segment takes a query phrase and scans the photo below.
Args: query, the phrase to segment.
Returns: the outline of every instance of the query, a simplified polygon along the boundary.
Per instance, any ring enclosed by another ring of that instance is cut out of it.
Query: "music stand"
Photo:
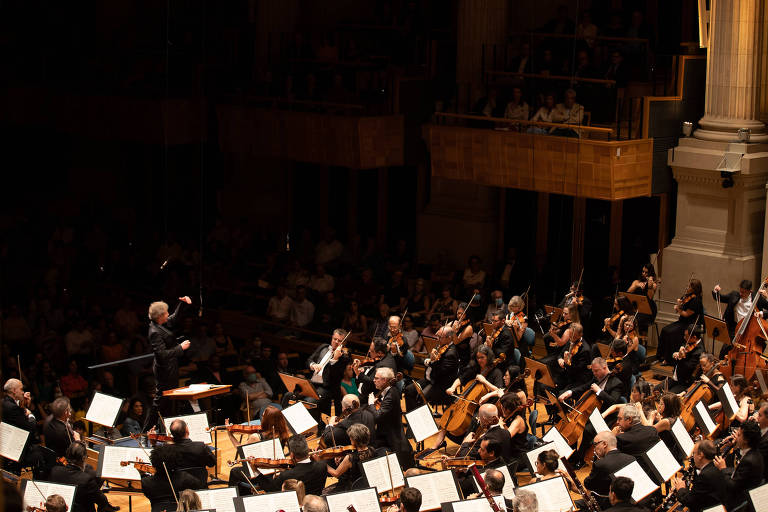
[[[564,309],[555,306],[545,305],[544,307],[547,314],[550,315],[550,323],[556,323],[562,315]]]
[[[319,400],[320,399],[318,394],[311,382],[305,378],[290,375],[283,373],[278,373],[279,377],[288,391],[295,393],[296,387],[300,387],[300,393],[302,396],[309,397]]]
[[[598,348],[600,352],[602,358],[606,359],[609,357],[610,349],[611,351],[610,345],[598,342],[596,345]]]
[[[619,292],[619,296],[627,298],[634,308],[636,312],[641,314],[648,315],[652,315],[652,311],[648,297],[645,295],[634,294],[626,292]],[[634,312],[631,313],[627,312],[629,314],[633,314]]]
[[[712,353],[715,354],[715,341],[719,341],[724,345],[730,345],[731,341],[726,324],[723,320],[710,316],[704,314],[704,320],[706,333],[712,340]]]
[[[535,380],[539,380],[544,385],[554,388],[555,384],[553,379],[546,364],[540,362],[530,358],[525,357],[526,368],[529,368]],[[539,372],[539,378],[536,377],[537,372]]]

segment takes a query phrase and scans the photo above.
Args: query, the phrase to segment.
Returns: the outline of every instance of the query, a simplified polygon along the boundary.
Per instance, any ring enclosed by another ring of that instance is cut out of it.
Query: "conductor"
[[[191,301],[190,296],[179,297],[179,302],[173,313],[169,315],[168,304],[161,301],[150,303],[148,314],[150,321],[148,336],[154,355],[153,371],[156,382],[156,391],[151,411],[148,415],[143,431],[156,424],[158,412],[166,417],[173,414],[173,401],[163,396],[163,392],[178,387],[179,357],[191,346],[189,340],[178,343],[171,329],[174,325],[182,303],[190,305]]]

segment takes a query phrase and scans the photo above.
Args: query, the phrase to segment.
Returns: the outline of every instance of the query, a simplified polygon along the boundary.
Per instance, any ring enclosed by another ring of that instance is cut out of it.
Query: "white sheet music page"
[[[536,461],[538,454],[544,451],[553,450],[557,451],[557,446],[555,442],[550,442],[525,453],[529,461],[531,467],[535,472],[536,466]],[[558,464],[558,469],[565,470],[561,459],[559,459]],[[563,457],[563,455],[558,452],[559,457]]]
[[[659,441],[646,452],[648,457],[661,477],[664,482],[668,481],[682,467],[663,441]]]
[[[280,492],[270,493],[262,495],[255,495],[241,498],[245,512],[271,512],[281,510],[285,512],[301,512],[296,492],[292,490]]]
[[[461,499],[459,493],[452,471],[447,470],[437,472],[424,474],[406,478],[407,483],[409,487],[414,487],[420,490],[422,494],[422,504],[419,512],[441,509],[441,503],[447,502],[458,501]]]
[[[317,423],[312,417],[302,403],[297,403],[282,410],[283,415],[293,430],[297,433],[304,433],[316,426],[317,426]]]
[[[717,505],[706,509],[703,509],[702,512],[726,512],[725,506],[721,505]]]
[[[408,423],[413,433],[416,442],[420,442],[438,433],[438,428],[435,422],[430,409],[426,404],[405,414]]]
[[[227,487],[225,488],[220,488],[195,491],[200,499],[202,509],[213,509],[217,512],[235,512],[234,500],[238,495],[236,487]]]
[[[542,439],[548,442],[554,442],[556,447],[555,449],[561,457],[569,458],[574,451],[575,451],[568,443],[554,426],[545,434]]]
[[[451,506],[454,512],[493,512],[491,506],[486,497],[476,499],[460,501],[451,503]],[[500,511],[505,511],[506,507],[504,499],[504,496],[494,496],[493,498],[499,508]]]
[[[683,422],[678,417],[672,425],[671,430],[677,442],[687,457],[690,456],[694,447],[694,443],[687,431]]]
[[[557,477],[520,487],[517,489],[524,489],[535,493],[538,501],[538,512],[559,512],[571,510],[575,507],[563,477]]]
[[[708,434],[712,433],[716,429],[716,425],[712,419],[710,413],[703,401],[699,401],[695,406],[695,410],[699,413],[704,423]]]
[[[104,394],[97,391],[94,395],[86,415],[86,420],[108,427],[113,427],[124,401],[123,399]]]
[[[363,470],[370,486],[375,487],[379,493],[385,492],[391,490],[393,485],[395,489],[404,486],[404,477],[399,463],[396,454],[391,453],[386,456],[379,457],[363,462]],[[389,464],[387,462],[388,458]]]
[[[41,481],[21,480],[23,487],[23,495],[24,508],[29,507],[46,508],[39,503],[45,503],[47,497],[53,494],[61,495],[68,507],[68,510],[72,510],[73,500],[76,488],[74,485],[67,485]]]
[[[274,439],[259,442],[241,445],[244,457],[265,458],[274,460],[285,458],[282,445],[280,439]],[[261,469],[260,467],[259,472],[263,475],[270,475],[276,471],[273,469]],[[252,478],[256,476],[250,464],[245,463],[249,476]]]
[[[601,414],[599,408],[595,408],[590,415],[589,420],[595,429],[596,433],[612,430],[608,426]]]
[[[755,488],[748,491],[755,510],[758,511],[763,511],[768,510],[768,483],[763,485]]]
[[[505,465],[495,469],[501,472],[504,476],[504,486],[502,490],[502,495],[505,497],[512,498],[514,495],[514,491],[515,487],[514,482],[510,475],[508,466]],[[475,484],[479,492],[481,491],[479,484],[475,478]],[[485,480],[486,472],[481,473],[481,477]]]
[[[347,512],[347,508],[350,504],[355,508],[356,512],[381,512],[376,488],[373,487],[355,491],[332,494],[326,496],[329,512]]]
[[[21,456],[30,433],[25,430],[3,422],[0,425],[0,455],[14,461],[18,462]]]
[[[734,415],[739,409],[739,405],[736,400],[734,395],[728,383],[727,382],[722,385],[722,391],[726,397],[726,399]]]
[[[135,447],[115,446],[105,445],[103,451],[102,455],[99,459],[99,477],[105,479],[117,479],[140,480],[141,476],[137,469],[131,464],[125,466],[121,466],[120,461],[138,461],[149,464],[149,454],[152,450]]]
[[[209,445],[213,443],[211,433],[206,431],[209,427],[207,414],[204,412],[194,414],[169,418],[163,418],[165,426],[167,432],[170,432],[170,425],[174,420],[179,419],[185,421],[189,430],[189,438],[193,441],[198,441]]]
[[[635,461],[614,473],[617,476],[624,476],[633,480],[635,485],[632,493],[632,497],[637,503],[656,490],[658,487],[641,467],[637,461]]]

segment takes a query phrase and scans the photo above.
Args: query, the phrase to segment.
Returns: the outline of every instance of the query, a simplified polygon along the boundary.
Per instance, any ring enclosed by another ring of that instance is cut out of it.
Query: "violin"
[[[448,349],[451,345],[452,344],[445,344],[447,345],[442,345],[435,349],[437,353],[436,357],[431,360],[431,362],[435,362],[439,361],[442,356]]]
[[[31,506],[27,506],[25,510],[28,512],[46,512],[48,511],[44,508],[42,508]]]
[[[173,442],[173,437],[166,435],[157,433],[150,432],[146,433],[133,433],[129,436],[133,439],[138,439],[142,437],[146,437],[149,441],[153,443],[160,442]]]
[[[608,326],[611,325],[618,320],[624,315],[624,311],[620,310],[615,314],[610,317],[610,321],[609,325],[605,325],[603,327],[602,332],[606,332],[608,328]]]
[[[225,430],[231,433],[250,434],[254,433],[258,433],[262,431],[261,425],[250,425],[232,424],[227,425],[222,425],[211,427],[205,430],[208,432],[211,432],[219,430]]]
[[[444,459],[440,459],[440,463],[444,469],[451,468],[467,468],[473,464],[482,465],[486,464],[481,460],[475,460],[464,458],[446,458]]]
[[[570,366],[572,361],[572,357],[577,354],[582,345],[583,339],[579,339],[579,340],[572,343],[569,351],[564,354],[564,363],[568,366]]]
[[[313,451],[315,452],[310,452],[310,458],[314,460],[326,460],[335,458],[335,457],[344,455],[346,453],[354,451],[355,447],[352,445],[346,445],[342,446],[336,446],[324,449]]]
[[[119,463],[122,467],[132,465],[140,472],[154,475],[156,472],[156,468],[150,464],[140,461],[123,460]]]
[[[503,416],[502,420],[506,423],[516,415],[524,410],[533,406],[534,402],[533,398],[529,398],[528,400],[517,407],[511,412]]]
[[[291,459],[284,458],[280,459],[272,459],[261,457],[246,457],[232,461],[227,461],[227,464],[231,467],[236,465],[244,461],[248,462],[253,468],[272,469],[279,469],[292,467],[296,463]]]
[[[358,364],[358,366],[369,366],[374,365],[379,361],[370,357],[366,357],[364,358],[355,360]]]

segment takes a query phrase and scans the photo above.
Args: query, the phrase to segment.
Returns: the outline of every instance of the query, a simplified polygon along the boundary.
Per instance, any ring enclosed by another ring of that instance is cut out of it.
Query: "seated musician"
[[[637,505],[633,505],[632,497],[632,493],[634,489],[634,481],[627,477],[617,477],[611,484],[609,495],[609,499],[611,506],[603,512],[647,512],[646,508]]]
[[[508,303],[508,308],[509,312],[506,317],[505,322],[509,328],[514,340],[515,345],[522,357],[530,357],[530,347],[523,337],[528,327],[527,317],[523,312],[525,305],[524,300],[519,296],[513,296]]]
[[[24,391],[24,386],[22,382],[14,377],[6,381],[3,388],[5,395],[2,401],[2,421],[21,429],[29,432],[27,444],[20,462],[24,466],[32,466],[35,478],[42,479],[53,464],[53,460],[47,461],[43,450],[40,446],[40,442],[36,426],[36,418],[30,409],[34,409],[31,394]]]
[[[511,439],[511,448],[507,462],[510,466],[510,470],[514,480],[517,468],[527,448],[528,425],[526,421],[526,402],[516,393],[506,393],[499,401],[497,406],[500,414]]]
[[[495,469],[489,469],[484,476],[484,480],[489,494],[493,497],[502,495],[505,483],[505,477],[503,473]],[[504,497],[505,505],[507,511],[514,511],[514,504],[512,499]]]
[[[660,333],[659,344],[657,348],[657,358],[664,364],[673,366],[678,362],[673,356],[681,345],[685,345],[687,329],[690,333],[689,326],[693,323],[701,324],[703,320],[702,289],[701,282],[697,279],[691,279],[684,295],[678,300],[674,307],[679,316],[678,320],[665,326]]]
[[[502,446],[497,440],[491,439],[484,439],[479,443],[478,456],[480,461],[482,461],[482,467],[481,471],[486,469],[491,470],[505,465],[505,461],[501,457]],[[464,496],[469,496],[475,493],[476,485],[472,475],[469,471],[464,470],[455,472]]]
[[[679,416],[682,411],[682,402],[680,397],[674,393],[668,392],[663,395],[658,403],[657,409],[646,419],[642,409],[638,409],[641,414],[641,423],[653,426],[656,430],[660,438],[680,462],[686,457],[679,447],[672,432],[672,426]]]
[[[189,440],[189,430],[187,425],[182,419],[176,419],[171,423],[170,432],[173,438],[173,443],[169,445],[171,449],[175,469],[199,468],[212,467],[216,465],[216,457],[214,453],[204,442]],[[207,488],[207,481],[200,483],[202,488]]]
[[[504,461],[510,460],[512,453],[512,441],[509,433],[500,419],[497,406],[492,404],[483,404],[478,410],[478,426],[476,431],[469,432],[462,442],[457,454],[459,456],[466,456],[471,459],[476,459],[478,456],[479,445],[484,439],[494,440],[500,443],[501,447],[500,455]]]
[[[750,393],[752,389],[742,374],[734,374],[731,378],[730,386],[737,404],[739,408],[731,421],[730,426],[736,428],[749,418],[754,412],[755,406]],[[720,410],[723,405],[719,402],[715,402],[709,406],[710,410]]]
[[[68,507],[63,497],[57,494],[52,494],[47,497],[44,506],[44,512],[68,512]],[[11,510],[10,505],[7,500],[7,497],[5,497],[6,501],[6,510]]]
[[[584,480],[584,487],[588,490],[598,495],[597,499],[600,506],[604,509],[609,506],[609,497],[610,485],[613,479],[612,474],[634,461],[637,460],[630,455],[620,452],[617,448],[617,443],[616,436],[611,432],[604,431],[597,434],[594,439],[594,453],[597,460],[594,460],[589,474]]]
[[[503,378],[502,373],[498,366],[493,365],[495,358],[494,350],[486,345],[480,345],[476,349],[472,360],[461,373],[446,390],[446,394],[451,396],[455,394],[459,386],[466,387],[473,379],[490,389],[490,385],[499,388],[503,386]]]
[[[469,362],[471,356],[470,341],[474,333],[474,330],[469,315],[467,302],[460,303],[456,312],[455,319],[448,324],[456,334],[456,339],[455,343],[457,347],[460,364],[463,366]]]
[[[563,346],[567,344],[570,339],[571,332],[570,327],[571,322],[576,322],[580,323],[580,318],[578,313],[578,309],[576,305],[571,305],[564,308],[562,315],[559,321],[551,324],[549,332],[544,337],[545,346],[548,355],[540,361],[547,363],[549,359],[556,359]]]
[[[239,442],[230,430],[226,430],[230,441],[235,448],[243,445],[270,439],[274,437],[279,438],[284,446],[291,434],[284,416],[281,410],[273,406],[268,406],[262,415],[260,426],[261,426],[261,432],[254,432],[249,434],[245,441]],[[230,425],[228,417],[225,421],[225,425]]]
[[[732,437],[740,459],[733,468],[727,467],[724,457],[716,456],[713,461],[714,465],[726,475],[726,492],[727,498],[726,509],[731,510],[749,500],[748,490],[755,488],[762,483],[764,471],[764,461],[759,449],[761,430],[757,423],[753,419],[743,422]]]
[[[536,460],[535,477],[536,482],[547,480],[561,476],[563,475],[559,470],[559,454],[554,450],[547,450],[539,453]]]
[[[506,368],[503,374],[503,386],[497,386],[489,382],[486,386],[489,392],[480,399],[478,403],[482,404],[487,402],[494,403],[506,393],[510,392],[514,392],[521,395],[521,401],[527,397],[527,391],[524,378],[521,376],[520,367],[513,365]]]
[[[46,447],[54,451],[57,457],[61,457],[65,456],[66,450],[73,441],[80,440],[79,434],[73,431],[72,427],[69,422],[72,412],[69,399],[66,397],[59,397],[52,402],[51,407],[52,417],[45,424],[43,431]]]
[[[177,495],[186,489],[196,489],[200,488],[199,480],[187,472],[181,471],[172,471],[173,461],[173,451],[170,444],[158,445],[150,452],[149,457],[152,467],[155,468],[155,473],[142,476],[141,481],[141,488],[145,496],[150,502],[152,512],[159,512],[165,510],[173,510],[176,505],[176,497],[174,497],[174,490]],[[166,467],[170,473],[164,472]],[[170,475],[170,482],[167,475]]]
[[[443,327],[438,332],[438,347],[432,350],[430,357],[423,361],[426,368],[425,378],[418,381],[428,402],[432,404],[445,404],[449,399],[447,392],[456,378],[459,368],[459,357],[455,342],[455,335],[452,327]],[[421,400],[415,385],[412,383],[405,388],[406,410],[410,411],[416,408]]]
[[[643,332],[647,332],[648,326],[653,323],[656,317],[658,307],[653,298],[660,283],[659,279],[656,275],[654,265],[650,262],[642,266],[641,274],[638,278],[632,282],[626,291],[629,293],[646,296],[651,310],[651,315],[638,313],[637,317],[638,325],[642,328]]]
[[[652,393],[650,384],[641,377],[635,383],[630,394],[629,402],[641,410],[646,418],[656,411],[656,406],[655,395]],[[620,409],[624,407],[625,403],[617,403],[602,412],[602,416],[607,419],[609,426],[614,423]]]
[[[625,316],[621,323],[617,337],[625,341],[627,345],[627,350],[628,360],[632,363],[634,375],[639,375],[640,366],[645,362],[647,352],[646,347],[640,344],[637,317],[633,316]]]
[[[691,512],[698,512],[716,505],[725,503],[727,498],[726,491],[727,484],[725,476],[713,463],[717,450],[713,441],[707,439],[696,442],[692,454],[696,471],[690,489],[682,479],[674,477],[671,481],[677,500]]]
[[[609,369],[620,379],[623,385],[622,396],[629,396],[632,386],[632,378],[636,368],[633,362],[627,355],[627,343],[624,339],[616,338],[610,346],[610,353],[607,361]]]
[[[374,380],[377,392],[377,399],[367,407],[374,415],[376,426],[375,430],[374,443],[377,448],[387,448],[397,454],[401,467],[408,468],[413,467],[413,450],[404,433],[402,421],[401,394],[397,387],[393,385],[395,378],[392,368],[383,367],[377,369]]]
[[[699,361],[699,367],[694,376],[698,375],[698,378],[711,387],[713,391],[713,393],[723,385],[726,381],[725,377],[719,370],[719,364],[712,353],[705,352],[701,354]]]
[[[618,296],[613,303],[613,307],[612,316],[605,318],[603,324],[604,324],[603,331],[605,333],[603,337],[608,343],[619,336],[619,331],[623,323],[627,316],[631,317],[631,313],[634,309],[629,300],[623,296]]]
[[[659,434],[653,426],[643,425],[641,421],[640,412],[634,405],[628,404],[620,410],[615,426],[611,429],[617,439],[617,446],[620,451],[639,459],[641,454],[646,453],[653,445],[659,441]]]
[[[580,282],[573,282],[569,292],[557,307],[565,308],[571,305],[577,306],[580,320],[581,321],[587,322],[591,313],[592,304],[591,300],[583,296],[583,292]]]
[[[584,384],[591,379],[591,373],[589,369],[591,358],[591,347],[583,338],[583,328],[581,324],[573,321],[570,325],[570,331],[569,342],[563,346],[555,365],[550,364],[550,371],[555,378],[558,389],[563,389]]]
[[[337,483],[325,488],[322,494],[327,494],[334,492],[347,491],[351,489],[353,483],[359,478],[364,475],[362,465],[363,462],[373,457],[375,451],[370,445],[371,432],[365,425],[358,423],[350,426],[347,432],[352,445],[356,450],[343,456],[342,460],[335,468],[330,465],[327,466],[327,471],[330,476],[338,479]]]
[[[594,358],[591,367],[593,377],[591,381],[564,391],[557,399],[561,402],[571,398],[578,398],[588,391],[594,392],[601,401],[600,410],[602,413],[611,406],[620,401],[624,386],[621,381],[608,370],[608,366],[605,360],[601,358]],[[583,466],[583,458],[595,435],[595,431],[589,421],[584,429],[579,447],[570,458],[572,465],[577,469]]]
[[[398,371],[409,371],[413,368],[415,361],[415,357],[408,343],[403,336],[401,324],[401,317],[397,316],[390,316],[388,320],[388,331],[387,336],[389,352],[393,355]]]
[[[258,473],[257,467],[252,470],[259,475],[255,478],[261,488],[268,492],[280,491],[284,480],[295,479],[304,482],[307,494],[320,495],[325,485],[327,473],[327,465],[325,461],[312,461],[309,457],[309,448],[305,437],[299,433],[290,437],[288,443],[290,457],[295,465],[290,469],[273,474],[268,477]]]
[[[483,328],[479,333],[480,343],[488,348],[492,348],[498,358],[503,354],[505,359],[501,362],[500,367],[504,368],[510,364],[519,364],[520,353],[515,353],[515,344],[511,330],[507,326],[504,321],[504,316],[502,312],[498,311],[491,315],[492,323],[492,334],[488,336]]]
[[[329,418],[327,427],[322,434],[322,445],[325,447],[350,444],[351,440],[348,435],[348,431],[351,426],[357,424],[362,424],[368,428],[369,432],[375,432],[375,418],[373,412],[366,407],[361,409],[358,395],[349,394],[342,397],[342,408],[341,415]]]
[[[672,356],[674,363],[674,369],[672,377],[669,377],[657,385],[656,389],[668,389],[673,392],[678,393],[686,390],[694,381],[694,373],[700,363],[700,358],[703,352],[703,345],[701,341],[702,326],[697,324],[690,324],[685,330],[685,337],[682,344],[679,348]]]
[[[75,497],[73,504],[73,511],[94,511],[97,507],[99,512],[114,512],[120,509],[110,504],[107,498],[101,490],[102,482],[90,466],[86,466],[86,459],[87,453],[85,444],[80,441],[74,441],[66,450],[66,465],[58,465],[53,467],[50,472],[50,481],[56,483],[76,486]]]
[[[369,348],[369,355],[373,362],[373,365],[362,365],[359,359],[354,359],[353,366],[358,384],[358,390],[360,395],[361,403],[368,403],[369,395],[375,391],[374,377],[377,369],[384,367],[390,368],[395,372],[397,368],[394,356],[390,352],[386,340],[380,337],[374,337]]]

